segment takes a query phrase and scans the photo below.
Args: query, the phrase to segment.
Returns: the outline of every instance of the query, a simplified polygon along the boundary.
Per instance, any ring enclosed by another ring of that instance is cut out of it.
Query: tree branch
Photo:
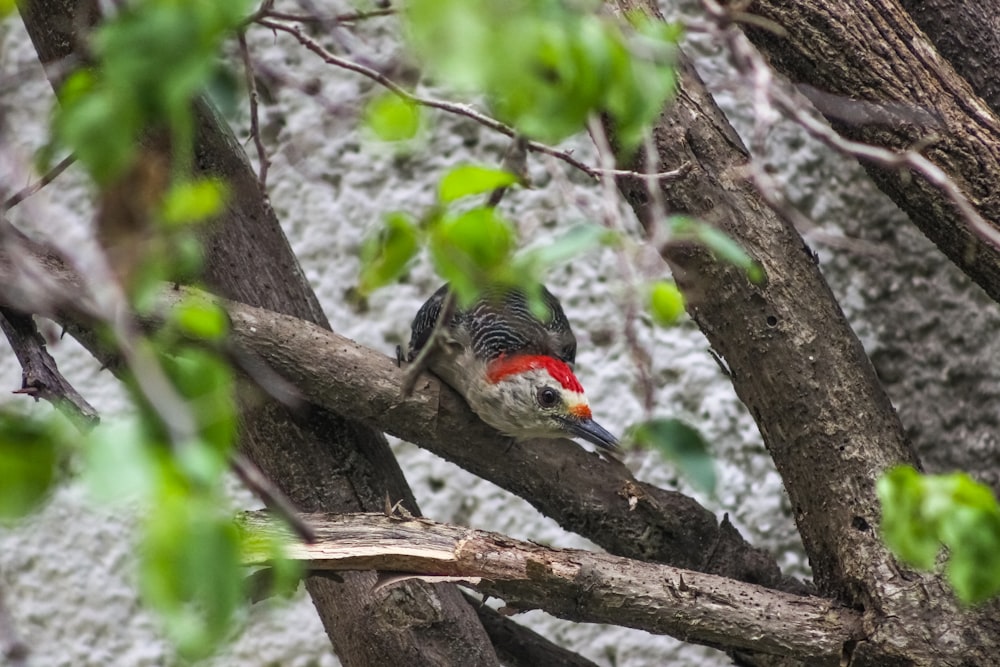
[[[782,578],[771,556],[749,546],[733,528],[719,525],[713,514],[684,495],[637,481],[623,465],[589,453],[569,440],[522,441],[514,444],[475,417],[462,398],[432,375],[421,376],[410,399],[401,398],[406,371],[397,367],[392,359],[343,337],[285,316],[231,302],[225,304],[232,323],[230,342],[267,362],[278,374],[302,389],[307,400],[421,446],[520,496],[568,530],[582,534],[612,552],[645,560],[654,560],[800,592],[803,585]]]
[[[402,519],[380,515],[311,515],[307,517],[317,531],[317,541],[309,545],[298,543],[286,547],[286,554],[313,569],[332,570],[372,569],[435,576],[461,577],[480,591],[501,598],[518,610],[541,609],[558,617],[580,622],[613,623],[708,645],[836,662],[845,644],[862,637],[861,615],[822,598],[792,595],[712,575],[580,550],[561,550],[512,539],[504,535],[432,522],[424,519]],[[259,514],[248,514],[241,519],[253,530],[274,530],[272,521]]]
[[[598,667],[595,663],[567,649],[557,646],[547,639],[496,611],[474,596],[466,593],[465,598],[475,610],[503,664],[507,667]]]
[[[47,351],[44,340],[38,331],[31,316],[6,307],[0,307],[0,328],[6,336],[22,368],[22,386],[17,392],[48,401],[84,430],[94,426],[100,421],[99,413],[76,390],[60,372],[55,361]]]
[[[520,496],[567,529],[585,536],[613,553],[643,560],[653,560],[794,592],[809,590],[801,583],[781,576],[772,556],[749,545],[728,522],[718,523],[713,514],[682,494],[658,488],[635,479],[623,465],[591,454],[569,440],[528,441],[513,444],[475,417],[462,398],[430,374],[421,376],[411,397],[401,398],[406,371],[397,367],[393,359],[322,328],[295,318],[231,301],[216,300],[228,312],[231,324],[230,341],[241,353],[263,361],[284,380],[300,388],[307,401],[417,444]],[[70,325],[71,331],[94,351],[95,338],[87,334],[89,314],[78,310],[76,281],[69,270],[50,257],[45,265],[55,287],[40,301],[50,308],[44,313]],[[17,273],[0,247],[0,302],[25,308]],[[163,291],[163,310],[193,294],[190,288],[177,288]],[[27,242],[21,255],[44,259],[43,249]]]
[[[785,3],[773,0],[754,0],[747,9],[784,28],[784,36],[745,25],[745,33],[776,69],[796,83],[803,82],[830,94],[892,107],[898,104],[916,108],[935,121],[934,126],[902,118],[893,123],[851,123],[828,115],[831,126],[847,139],[884,148],[903,154],[917,146],[927,161],[940,169],[971,203],[976,213],[994,230],[1000,229],[1000,198],[996,197],[995,184],[1000,181],[1000,120],[933,47],[896,0]],[[907,213],[917,226],[958,266],[996,300],[1000,300],[1000,248],[984,240],[982,233],[937,182],[918,170],[890,168],[863,155],[859,158],[877,185]]]

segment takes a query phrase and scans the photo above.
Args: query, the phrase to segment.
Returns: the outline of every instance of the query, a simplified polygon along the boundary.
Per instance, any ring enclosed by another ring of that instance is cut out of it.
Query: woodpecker
[[[618,447],[618,439],[594,421],[582,387],[572,369],[576,353],[576,339],[559,302],[544,286],[540,294],[548,316],[539,320],[532,312],[526,294],[519,289],[497,288],[485,291],[476,302],[466,309],[459,309],[448,299],[449,285],[445,284],[419,309],[412,323],[407,360],[413,362],[434,335],[434,347],[427,351],[426,365],[437,376],[461,394],[480,418],[504,434],[518,439],[535,438],[577,437],[609,450]],[[433,334],[438,318],[447,317]],[[441,313],[447,303],[449,313]]]

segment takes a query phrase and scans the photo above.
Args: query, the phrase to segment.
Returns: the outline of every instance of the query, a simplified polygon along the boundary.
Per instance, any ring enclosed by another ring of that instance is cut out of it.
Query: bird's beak
[[[567,418],[565,422],[567,429],[572,436],[581,438],[600,447],[611,450],[617,449],[619,445],[618,439],[591,418]]]

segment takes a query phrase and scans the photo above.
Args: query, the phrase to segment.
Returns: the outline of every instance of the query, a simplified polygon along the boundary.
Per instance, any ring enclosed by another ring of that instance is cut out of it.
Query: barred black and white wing
[[[406,360],[412,362],[429,340],[442,310],[449,285],[445,284],[440,287],[419,309],[411,325],[411,333]]]
[[[463,313],[464,323],[470,333],[473,349],[479,358],[492,360],[503,354],[521,354],[554,356],[571,365],[575,362],[576,340],[559,302],[548,290],[541,287],[541,297],[546,313],[540,320],[531,309],[527,295],[519,290],[509,290],[484,294],[483,298]]]
[[[496,289],[484,293],[480,299],[466,310],[453,309],[450,322],[445,325],[446,333],[462,345],[469,345],[477,358],[487,362],[505,354],[529,354],[553,356],[572,366],[575,360],[576,340],[558,299],[542,286],[541,297],[546,314],[541,320],[532,312],[527,295],[522,290]],[[443,307],[448,288],[447,283],[437,290],[419,310],[412,324],[411,338],[407,358],[412,361],[429,340]]]

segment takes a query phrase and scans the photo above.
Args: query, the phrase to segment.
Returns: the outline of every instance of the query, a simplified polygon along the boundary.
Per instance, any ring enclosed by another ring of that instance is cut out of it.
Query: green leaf
[[[516,260],[520,268],[536,275],[551,267],[577,259],[581,255],[600,246],[611,246],[619,244],[622,239],[618,233],[601,225],[593,224],[580,224],[572,227],[564,233],[554,238],[545,240],[543,244],[525,249]]]
[[[169,226],[175,226],[202,222],[217,216],[224,210],[227,197],[227,189],[224,183],[215,178],[176,182],[166,193],[162,206],[162,221]]]
[[[175,643],[181,655],[188,659],[203,658],[210,654],[229,633],[243,598],[243,581],[240,559],[240,535],[234,524],[222,513],[211,499],[196,495],[188,495],[167,487],[148,515],[141,547],[140,582],[144,600],[161,615],[167,633]]]
[[[16,519],[30,513],[44,501],[54,482],[59,451],[65,444],[66,433],[55,420],[55,416],[45,419],[30,417],[7,411],[0,411],[0,520]]]
[[[461,165],[451,169],[440,181],[438,189],[439,200],[446,204],[467,196],[491,192],[496,189],[509,186],[518,182],[517,176],[507,171],[473,165]]]
[[[186,399],[199,427],[199,434],[208,448],[200,441],[185,444],[185,448],[205,447],[207,454],[190,453],[188,459],[192,464],[191,472],[199,474],[210,469],[220,475],[226,468],[227,457],[235,441],[236,429],[236,410],[232,372],[227,363],[212,351],[192,346],[183,346],[169,355],[160,356],[163,367],[179,392]],[[204,465],[206,455],[215,463],[209,468]]]
[[[657,115],[674,87],[675,44],[663,42],[668,32],[623,26],[614,18],[598,15],[592,3],[568,3],[557,0],[412,0],[407,3],[403,17],[410,44],[435,77],[459,89],[484,94],[498,117],[514,125],[523,134],[553,143],[585,129],[587,119],[600,114],[611,115],[617,127],[619,140],[626,138],[633,143]]]
[[[699,431],[679,419],[654,419],[632,427],[627,437],[639,445],[655,448],[666,458],[675,463],[680,471],[698,488],[707,493],[713,493],[716,485],[716,475],[714,461],[710,455],[706,444]]]
[[[421,111],[419,106],[408,100],[393,93],[387,93],[376,98],[369,103],[364,114],[365,124],[380,140],[392,142],[412,139],[418,132],[421,122]]]
[[[933,569],[942,547],[947,547],[946,575],[960,600],[969,603],[980,602],[1000,593],[1000,507],[990,490],[964,474],[938,475],[922,475],[909,466],[899,466],[886,472],[878,481],[877,490],[882,506],[882,534],[889,548],[902,560],[920,569]]]
[[[84,442],[83,451],[85,463],[84,478],[91,494],[97,499],[104,502],[114,502],[138,498],[146,499],[154,487],[159,474],[157,469],[158,463],[153,454],[153,446],[147,438],[148,434],[136,421],[122,420],[110,425],[103,424],[89,433]]]
[[[136,140],[143,129],[154,125],[170,129],[173,158],[180,174],[189,166],[193,155],[193,120],[190,103],[218,72],[217,53],[222,40],[241,23],[252,4],[250,0],[230,0],[226,2],[179,2],[150,0],[142,3],[126,3],[116,15],[97,29],[88,44],[94,63],[86,74],[73,74],[60,93],[62,103],[55,114],[54,133],[70,148],[99,184],[106,184],[117,178],[133,159]]]
[[[655,321],[663,326],[673,326],[684,313],[684,297],[673,281],[658,281],[653,286],[650,292],[650,309]]]
[[[294,593],[302,579],[304,569],[301,562],[288,558],[288,546],[296,541],[291,529],[283,524],[276,524],[274,529],[255,526],[251,527],[244,523],[238,523],[242,537],[242,563],[267,564],[270,569],[268,578],[269,590],[263,591],[273,595],[288,596]]]
[[[763,267],[749,256],[747,252],[735,241],[723,232],[712,226],[694,219],[683,216],[673,216],[669,221],[673,235],[678,238],[685,239],[691,239],[699,241],[719,259],[734,265],[746,271],[748,279],[755,283],[761,283],[765,278]]]
[[[84,94],[77,88],[77,84],[93,78],[86,75],[79,75],[68,80],[63,88],[62,97],[70,101],[60,106],[56,111],[54,133],[65,145],[72,149],[76,156],[99,184],[106,184],[118,177],[132,159],[135,147],[134,140],[143,122],[135,106],[119,103],[111,92],[104,88],[97,88]]]
[[[361,274],[358,288],[362,294],[367,294],[380,287],[387,285],[401,275],[410,261],[418,253],[420,242],[420,234],[416,224],[404,213],[395,212],[387,215],[384,222],[384,226],[375,236],[368,239],[361,250]]]
[[[15,0],[0,0],[0,19],[6,18],[9,15],[15,11],[16,7]]]
[[[903,560],[920,569],[932,569],[941,546],[936,527],[926,520],[923,503],[925,490],[922,476],[910,466],[899,466],[884,474],[877,483],[877,490],[883,509],[881,529],[887,545]]]
[[[187,335],[199,339],[211,341],[218,341],[225,337],[229,330],[229,317],[223,308],[202,296],[188,296],[172,311],[172,317],[179,329]]]
[[[513,227],[492,208],[482,207],[459,214],[448,215],[440,219],[431,229],[430,242],[431,255],[438,273],[454,287],[460,307],[465,307],[475,299],[481,289],[488,285],[510,284],[515,277],[510,275],[510,263],[515,244]]]

